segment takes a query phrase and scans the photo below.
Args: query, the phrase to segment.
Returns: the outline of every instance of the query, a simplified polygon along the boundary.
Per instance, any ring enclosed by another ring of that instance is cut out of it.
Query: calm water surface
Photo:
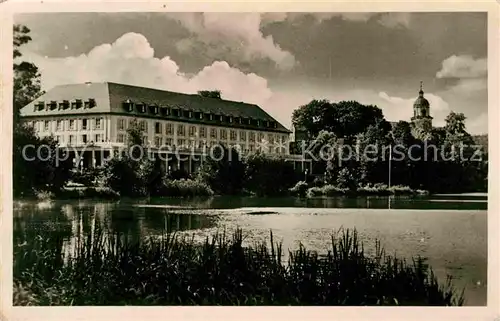
[[[482,195],[441,195],[428,198],[411,199],[407,198],[359,198],[355,199],[339,198],[322,199],[268,198],[242,198],[220,197],[202,200],[171,199],[123,200],[116,202],[72,201],[58,201],[49,203],[29,202],[14,202],[14,246],[30,240],[21,239],[21,235],[29,235],[33,238],[40,233],[58,233],[66,240],[63,244],[53,244],[65,252],[77,236],[92,233],[92,226],[97,219],[105,223],[113,231],[122,233],[133,239],[161,234],[166,230],[195,236],[196,239],[202,239],[219,231],[230,232],[237,228],[243,228],[246,244],[269,240],[269,231],[273,230],[274,238],[282,242],[284,248],[295,249],[302,243],[308,249],[324,253],[328,251],[332,234],[340,228],[357,228],[367,251],[373,251],[375,238],[380,240],[387,253],[409,258],[419,255],[426,257],[439,279],[444,282],[448,274],[453,277],[455,286],[465,291],[467,305],[485,305],[487,281],[487,206],[486,197]]]

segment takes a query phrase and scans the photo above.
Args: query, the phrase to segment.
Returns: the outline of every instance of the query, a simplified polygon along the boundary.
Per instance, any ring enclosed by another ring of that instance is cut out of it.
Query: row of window
[[[207,128],[203,126],[197,127],[198,126],[178,124],[176,127],[177,136],[186,136],[186,129],[189,137],[207,138]],[[250,142],[261,141],[265,139],[272,144],[275,141],[283,143],[287,140],[287,135],[269,134],[266,137],[264,133],[259,133],[257,136],[255,132],[250,132],[248,136]],[[174,126],[170,123],[163,124],[159,122],[154,122],[154,134],[164,134],[170,136],[174,134]],[[218,130],[215,128],[210,128],[209,135],[210,139],[218,139],[227,140],[228,135],[227,130],[222,128]],[[246,141],[247,137],[247,132],[243,130],[239,131],[235,130],[229,130],[229,139],[232,141],[237,141],[239,136],[239,141]],[[146,132],[148,131],[148,125],[147,121],[143,120],[138,122],[138,125],[140,129]],[[119,119],[117,125],[118,131],[124,131],[126,123],[124,119]],[[135,120],[130,120],[131,125]]]
[[[83,119],[79,119],[59,120],[53,121],[49,120],[32,122],[28,122],[28,126],[33,126],[39,131],[53,131],[55,126],[55,131],[88,130],[92,129],[99,130],[103,129],[103,118],[87,119]]]
[[[146,113],[149,109],[149,113],[158,114],[162,116],[171,116],[208,121],[216,121],[226,123],[234,123],[244,125],[251,125],[259,127],[263,126],[269,128],[277,128],[277,124],[275,121],[256,119],[248,117],[239,117],[208,113],[199,111],[185,110],[181,108],[173,107],[159,106],[154,104],[150,105],[141,102],[135,103],[129,100],[128,100],[123,103],[123,107],[126,111],[131,112],[135,110],[141,113]]]
[[[96,101],[92,98],[87,99],[89,100],[76,99],[72,101],[64,100],[59,102],[55,101],[43,102],[45,101],[40,101],[35,104],[35,111],[48,110],[65,110],[71,108],[71,109],[88,108],[92,108],[96,106]]]
[[[180,147],[189,148],[200,148],[200,149],[205,147],[209,148],[217,145],[220,143],[217,141],[197,141],[186,139],[177,139],[177,144],[174,143],[174,139],[170,138],[165,138],[158,136],[154,137],[154,142],[153,146],[159,147],[164,146]],[[251,151],[255,151],[260,148],[262,150],[267,149],[264,151],[279,153],[286,153],[286,148],[282,146],[257,146],[254,144],[249,144],[247,150]],[[118,134],[117,139],[117,143],[126,143],[126,135],[122,134]],[[147,144],[149,141],[147,136],[143,136],[143,143]],[[244,147],[245,145],[232,144],[236,146]]]
[[[79,143],[86,144],[92,142],[98,143],[100,142],[104,142],[104,137],[102,134],[98,134],[92,135],[82,134],[84,135],[80,135],[80,141],[78,142],[77,140],[78,136],[76,135],[69,135],[68,137],[68,141],[66,142],[63,135],[58,135],[54,136],[55,140],[60,143],[62,144],[66,143],[69,145],[71,145]]]

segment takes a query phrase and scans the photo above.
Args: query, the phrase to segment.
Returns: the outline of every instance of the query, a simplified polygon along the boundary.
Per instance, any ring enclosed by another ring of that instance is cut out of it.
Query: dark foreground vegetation
[[[410,263],[386,255],[377,241],[375,256],[369,256],[365,253],[356,231],[343,230],[333,235],[330,251],[326,256],[320,256],[303,248],[289,253],[288,262],[282,262],[282,247],[273,241],[271,232],[271,245],[262,243],[249,247],[243,246],[242,230],[236,231],[230,239],[221,234],[200,243],[171,234],[138,242],[127,241],[123,236],[106,234],[98,228],[93,236],[79,240],[69,256],[50,246],[55,241],[44,237],[31,238],[28,246],[14,246],[14,305],[357,305],[426,305],[447,306],[462,305],[464,295],[456,296],[449,279],[445,285],[439,284],[431,269],[419,257]]]

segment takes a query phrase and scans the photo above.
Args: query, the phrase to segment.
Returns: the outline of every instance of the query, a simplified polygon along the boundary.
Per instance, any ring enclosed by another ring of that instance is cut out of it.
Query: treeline
[[[320,160],[315,163],[314,173],[323,173],[321,178],[324,184],[331,184],[340,188],[356,189],[369,184],[389,184],[389,167],[391,172],[391,184],[436,192],[457,192],[486,191],[488,167],[487,150],[479,151],[479,147],[475,146],[471,135],[466,130],[464,114],[451,112],[446,119],[446,125],[441,128],[434,128],[427,132],[416,129],[408,122],[402,120],[392,126],[385,118],[377,106],[366,106],[354,101],[343,101],[335,104],[325,100],[315,100],[295,110],[292,119],[294,127],[302,131],[305,137],[304,145],[309,147],[310,155]],[[347,150],[348,146],[352,157],[346,157]],[[334,146],[334,153],[329,150],[327,146]],[[296,152],[303,152],[299,147],[295,145]],[[325,158],[325,150],[331,153]]]

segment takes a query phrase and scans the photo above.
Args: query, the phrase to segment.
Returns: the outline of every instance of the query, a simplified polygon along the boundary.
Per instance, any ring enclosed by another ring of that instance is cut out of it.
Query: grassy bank
[[[107,236],[98,228],[93,236],[79,241],[70,255],[64,257],[63,251],[51,248],[48,237],[39,237],[30,240],[30,245],[14,248],[14,278],[14,305],[21,305],[461,305],[464,297],[456,295],[449,282],[444,286],[439,285],[431,270],[420,258],[410,263],[387,256],[378,243],[375,257],[369,257],[364,251],[356,231],[345,230],[333,235],[330,251],[326,256],[319,256],[302,248],[290,253],[288,263],[282,262],[282,247],[271,240],[271,244],[258,244],[252,247],[242,246],[243,236],[240,229],[229,238],[222,235],[215,236],[201,244],[190,239],[168,234],[140,242],[127,242],[123,236],[111,235]]]

